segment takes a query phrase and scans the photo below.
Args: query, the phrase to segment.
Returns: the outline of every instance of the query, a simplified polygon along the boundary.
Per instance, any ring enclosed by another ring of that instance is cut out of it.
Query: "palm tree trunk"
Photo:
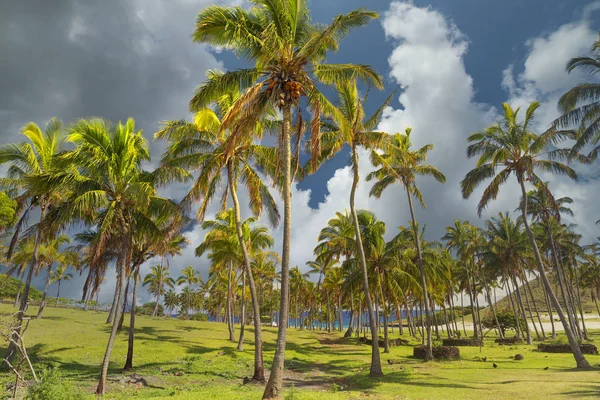
[[[532,344],[531,330],[530,329],[529,324],[523,303],[518,284],[515,277],[513,276],[511,277],[515,295],[516,293],[516,300],[518,308],[520,311],[521,315],[525,322],[526,333],[527,343]]]
[[[23,286],[24,285],[22,281],[19,282],[19,286],[15,299],[14,306],[15,308],[18,306],[20,298],[20,296]]]
[[[59,299],[60,293],[60,289],[61,281],[59,278],[57,285],[57,291],[55,307],[58,308]]]
[[[51,273],[51,269],[52,265],[50,264],[47,269],[47,277],[46,275],[44,290],[37,314],[36,319],[40,319],[42,318],[42,314],[46,304],[46,300],[47,294],[50,284]]]
[[[435,303],[431,302],[431,310],[433,322],[434,328],[435,326],[435,331],[437,340],[440,340],[439,326],[435,309]]]
[[[582,324],[583,333],[583,337],[585,340],[589,340],[588,335],[587,329],[585,323],[584,316],[581,299],[581,293],[578,274],[577,270],[575,265],[572,265],[573,275],[574,273],[575,279],[575,295],[578,308],[580,313]]]
[[[542,338],[545,339],[546,337],[545,331],[543,326],[537,304],[533,295],[531,288],[527,279],[525,279],[525,285],[530,296],[532,300],[532,302],[542,334]]]
[[[350,316],[349,325],[344,335],[345,339],[347,337],[351,337],[353,332],[354,316],[354,312],[355,312],[354,308],[354,304],[353,300],[354,296],[350,292],[350,299],[351,311]]]
[[[159,280],[157,292],[155,306],[152,315],[152,317],[156,317],[158,314],[160,297],[162,290],[162,282],[163,281]]]
[[[243,346],[245,326],[246,320],[245,316],[246,312],[245,300],[246,282],[246,278],[245,269],[242,272],[242,279],[243,285],[242,283],[241,305],[241,309],[240,314],[241,312],[240,323],[240,331],[238,343],[237,348],[238,351],[243,351]]]
[[[124,300],[125,293],[123,293],[125,276],[125,258],[123,254],[117,264],[117,286],[120,292],[118,297],[118,301],[115,308],[115,314],[111,331],[101,368],[101,373],[96,391],[96,395],[103,395],[105,390],[105,386],[109,363],[116,336],[117,335],[118,323]]]
[[[117,274],[117,280],[114,293],[113,300],[107,319],[106,324],[112,324],[113,321],[115,316],[116,310],[116,306],[119,301],[119,298],[121,290],[120,283],[118,277],[118,271]]]
[[[414,211],[410,189],[406,182],[403,183],[406,189],[414,234],[421,280],[422,289],[424,302],[426,338],[426,350],[425,361],[433,360],[432,345],[431,326],[430,313],[428,304],[428,293],[425,272],[422,257],[421,248],[417,224]]]
[[[254,355],[254,373],[252,379],[261,383],[265,381],[262,345],[262,331],[260,315],[260,306],[258,297],[256,284],[254,278],[251,266],[249,254],[243,236],[241,215],[234,174],[233,165],[228,165],[228,180],[233,203],[236,225],[236,231],[244,259],[244,267],[248,281],[251,296],[254,328],[254,344],[255,348]]]
[[[137,290],[139,278],[139,265],[135,269],[134,277],[132,298],[131,302],[130,319],[129,331],[128,338],[128,348],[126,361],[124,366],[123,371],[131,371],[133,368],[132,364],[134,347],[134,342],[135,320],[136,312]]]
[[[568,298],[565,290],[566,282],[563,269],[560,261],[558,257],[558,250],[554,241],[551,225],[549,220],[546,221],[548,227],[550,246],[552,257],[554,261],[556,273],[563,300],[566,310],[566,315],[572,332],[577,332],[578,328],[573,320],[573,313],[572,309],[571,304]],[[547,294],[550,299],[551,303],[552,301],[550,293]]]
[[[13,328],[12,339],[8,345],[4,360],[11,362],[17,351],[16,344],[18,342],[23,322],[24,314],[28,305],[28,297],[31,285],[33,275],[38,265],[38,259],[39,249],[41,242],[41,234],[39,226],[36,233],[35,243],[31,261],[28,268],[28,272],[20,302],[19,310],[17,313],[17,322],[15,327]],[[43,200],[40,204],[40,226],[46,214],[46,206]],[[3,360],[2,365],[7,364]]]
[[[578,368],[588,368],[591,366],[583,354],[564,314],[547,278],[544,267],[535,238],[527,220],[527,193],[524,182],[524,178],[521,174],[518,178],[521,188],[523,199],[523,205],[521,210],[522,214],[523,222],[531,243],[539,272],[552,304],[555,308],[566,334]]]
[[[283,108],[283,124],[282,128],[283,144],[283,176],[284,184],[282,190],[282,194],[284,206],[283,246],[282,250],[281,281],[280,322],[278,325],[278,331],[275,354],[273,361],[271,373],[263,395],[263,399],[267,399],[280,397],[283,383],[283,375],[286,341],[286,322],[288,318],[289,306],[289,267],[291,243],[291,175],[291,123],[292,119],[291,108],[291,104],[286,103]]]
[[[342,294],[340,293],[338,297],[338,321],[339,329],[338,329],[341,333],[343,330],[343,320],[342,301]]]
[[[556,338],[556,332],[553,315],[552,310],[552,306],[549,299],[548,295],[544,287],[543,292],[544,290],[544,296],[546,303],[546,305],[551,324],[552,332],[552,338]],[[542,287],[543,288],[543,284]]]
[[[474,296],[473,289],[471,283],[470,275],[467,270],[467,288],[469,295],[470,304],[472,316],[474,334],[473,335],[476,339],[478,336],[478,330],[475,312]],[[464,309],[463,312],[464,314]]]
[[[353,181],[350,196],[350,210],[352,217],[357,245],[356,245],[362,270],[362,280],[366,303],[369,316],[369,323],[371,331],[372,348],[370,372],[369,377],[376,377],[383,376],[379,351],[377,321],[373,305],[369,288],[368,275],[368,271],[358,218],[355,207],[355,196],[359,181],[359,170],[357,149],[353,145],[352,155]]]
[[[229,341],[235,342],[233,321],[232,298],[232,284],[231,280],[232,270],[232,263],[228,261],[228,267],[227,290],[227,296],[226,307],[227,315],[226,315],[228,327],[229,337]]]
[[[527,290],[524,290],[524,295],[529,315],[531,322],[533,326],[538,340],[542,340],[542,338],[539,332],[536,324],[534,318],[529,299],[527,292]],[[521,282],[526,281],[526,277],[525,279],[521,279]],[[524,282],[521,286],[521,287],[525,286]]]
[[[441,304],[443,309],[445,322],[447,331],[447,335],[450,340],[452,337],[451,324],[449,320],[447,310],[445,304]]]
[[[128,304],[128,301],[127,296],[129,292],[129,289],[130,281],[129,277],[126,277],[127,283],[126,287],[125,285],[124,298],[123,305],[121,314],[119,320],[117,331],[117,335],[121,332],[124,321],[124,318]]]
[[[520,321],[519,314],[515,305],[517,299],[513,299],[512,291],[511,291],[509,279],[507,278],[504,279],[508,295],[509,302],[514,316],[515,316],[516,326],[515,333],[516,331],[516,338],[521,338],[523,333],[521,327]]]
[[[327,320],[326,322],[327,332],[330,333],[332,329],[331,322],[331,306],[329,292],[327,292]]]
[[[465,337],[467,337],[467,333],[465,325],[464,308],[464,297],[461,291],[461,310],[462,322],[463,330]]]

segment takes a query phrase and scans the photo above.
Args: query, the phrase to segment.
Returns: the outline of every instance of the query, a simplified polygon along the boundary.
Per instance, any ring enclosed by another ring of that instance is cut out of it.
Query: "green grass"
[[[536,346],[496,346],[491,337],[482,349],[461,347],[461,361],[424,363],[412,358],[412,346],[393,347],[390,354],[382,354],[385,377],[377,380],[368,379],[370,347],[356,345],[354,340],[341,340],[341,334],[292,330],[288,331],[288,350],[286,354],[286,394],[294,384],[294,399],[471,399],[537,399],[600,398],[599,369],[575,370],[572,356],[565,354],[546,354],[533,351]],[[127,331],[126,326],[116,342],[110,367],[106,399],[152,398],[157,399],[259,399],[262,393],[262,387],[241,384],[243,377],[251,375],[253,358],[252,329],[247,328],[244,352],[235,352],[235,344],[228,342],[225,324],[138,317],[137,322],[134,364],[137,373],[143,376],[152,387],[138,389],[133,385],[118,382],[123,378],[120,369],[124,363],[127,345]],[[92,397],[109,332],[105,313],[48,307],[41,321],[33,320],[26,335],[26,342],[33,360],[40,368],[42,364],[58,366],[63,375]],[[265,362],[269,368],[273,356],[276,328],[265,328]],[[9,305],[1,304],[0,314],[8,315],[13,311]],[[588,356],[591,365],[600,364],[600,356]],[[15,379],[4,373],[0,383],[5,384]],[[524,354],[524,361],[514,361],[511,357],[518,353]],[[593,338],[600,342],[600,332],[593,332]],[[179,371],[184,372],[182,376],[173,375]],[[481,361],[481,357],[487,357],[487,362]]]

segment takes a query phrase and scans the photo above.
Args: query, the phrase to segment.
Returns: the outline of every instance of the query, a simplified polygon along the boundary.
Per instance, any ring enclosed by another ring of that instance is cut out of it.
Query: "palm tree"
[[[503,103],[504,115],[503,123],[497,123],[480,132],[472,134],[467,140],[471,143],[466,151],[469,158],[480,155],[476,168],[470,171],[461,183],[463,197],[468,198],[483,181],[493,178],[483,193],[478,206],[479,215],[492,199],[496,198],[501,186],[514,174],[521,189],[523,200],[520,208],[525,229],[529,238],[541,279],[553,305],[557,312],[569,341],[570,346],[579,368],[590,367],[582,353],[547,277],[541,256],[534,236],[527,219],[527,191],[525,185],[525,179],[540,183],[541,179],[535,173],[540,170],[568,176],[577,181],[577,174],[572,168],[553,159],[543,159],[542,156],[548,152],[552,155],[556,153],[549,149],[551,145],[569,136],[569,134],[551,129],[540,135],[533,132],[530,128],[536,110],[539,106],[539,102],[533,102],[528,106],[523,123],[518,121],[519,107],[515,110],[507,103]],[[500,165],[501,170],[496,172]]]
[[[153,317],[157,316],[158,308],[160,297],[166,293],[166,287],[174,288],[175,283],[174,279],[169,276],[169,269],[162,265],[155,265],[151,267],[151,272],[145,276],[143,282],[143,286],[149,285],[149,292],[153,294],[156,297],[154,310],[152,314]]]
[[[187,288],[186,309],[186,314],[189,315],[189,310],[191,302],[190,303],[191,286],[199,283],[201,279],[196,273],[192,266],[188,266],[188,267],[182,270],[182,274],[176,281],[177,285],[187,284]]]
[[[169,314],[176,308],[180,306],[180,299],[177,293],[173,290],[170,290],[164,294],[164,304],[166,309]]]
[[[392,95],[378,108],[372,116],[366,117],[364,110],[365,99],[360,97],[356,80],[351,80],[337,86],[339,104],[335,110],[333,117],[336,126],[331,131],[324,134],[322,139],[323,145],[323,150],[319,157],[319,161],[331,158],[348,143],[351,151],[351,164],[353,179],[350,197],[350,211],[352,218],[360,263],[363,275],[363,289],[365,293],[366,304],[369,315],[372,340],[372,358],[370,372],[370,376],[374,377],[383,375],[379,353],[375,315],[368,284],[368,270],[355,205],[355,197],[360,177],[359,172],[358,147],[370,150],[378,149],[384,143],[388,135],[374,130],[383,111],[391,99]]]
[[[223,47],[249,59],[255,63],[254,68],[228,72],[212,85],[200,88],[190,103],[192,109],[198,109],[206,106],[228,89],[240,87],[245,91],[223,122],[226,128],[235,125],[253,126],[254,122],[267,106],[276,106],[281,109],[283,117],[279,150],[282,162],[284,217],[282,260],[282,282],[280,314],[282,320],[286,321],[288,316],[289,266],[291,239],[291,207],[290,186],[292,182],[291,159],[291,136],[292,112],[294,107],[300,119],[300,97],[306,96],[313,114],[311,129],[313,155],[318,153],[319,145],[321,114],[331,111],[329,103],[316,87],[313,77],[328,85],[359,76],[381,88],[381,79],[370,67],[350,64],[322,64],[328,51],[337,49],[339,41],[346,36],[353,28],[365,25],[378,14],[360,9],[337,17],[330,26],[323,27],[312,25],[305,0],[257,0],[249,11],[239,7],[209,6],[198,15],[195,31],[193,37],[195,41]],[[282,388],[286,334],[286,324],[279,324],[277,345],[271,374],[263,398],[274,398],[279,396]],[[233,129],[242,134],[245,129]]]
[[[17,214],[19,218],[15,226],[13,235],[7,255],[7,260],[10,261],[14,249],[20,236],[21,229],[27,220],[31,210],[38,207],[40,211],[39,223],[34,231],[35,239],[18,313],[16,327],[14,331],[14,340],[9,343],[5,358],[10,362],[14,356],[16,349],[14,344],[17,336],[19,335],[28,300],[32,277],[38,266],[38,254],[40,245],[44,239],[41,227],[49,207],[60,201],[61,192],[52,187],[40,183],[40,178],[53,174],[60,156],[64,135],[61,122],[55,119],[51,119],[43,130],[35,123],[31,122],[22,127],[21,132],[29,141],[18,144],[8,144],[0,146],[0,164],[10,164],[7,173],[7,178],[2,180],[2,188],[17,190],[19,194],[15,199],[17,203]]]
[[[253,305],[255,344],[255,369],[253,380],[261,382],[265,381],[262,353],[262,330],[260,322],[260,312],[257,291],[252,272],[250,255],[242,237],[242,220],[237,190],[239,181],[248,189],[250,210],[258,217],[264,209],[273,227],[279,223],[280,217],[278,208],[269,190],[262,180],[257,168],[261,168],[262,172],[274,177],[276,173],[277,155],[274,149],[255,143],[255,137],[260,138],[265,129],[278,125],[272,118],[275,113],[269,113],[268,117],[257,120],[254,126],[244,128],[243,135],[233,130],[224,136],[222,120],[230,111],[241,95],[239,90],[228,90],[220,95],[211,107],[200,108],[196,112],[193,123],[182,121],[167,122],[162,130],[156,133],[155,138],[168,138],[170,146],[162,161],[162,168],[167,176],[179,176],[184,179],[191,179],[191,171],[200,171],[191,190],[182,203],[188,207],[195,201],[201,201],[197,214],[198,221],[204,220],[207,207],[213,200],[218,191],[224,171],[228,179],[221,200],[224,210],[230,192],[236,218],[236,231],[244,259],[245,276],[247,276]],[[209,71],[209,81],[203,85],[208,87],[215,81],[221,78],[223,74],[216,71]]]
[[[369,194],[379,198],[385,189],[392,184],[397,182],[403,185],[406,189],[413,230],[422,285],[427,334],[426,360],[433,360],[431,329],[431,323],[429,311],[426,275],[423,265],[423,260],[418,232],[418,227],[414,212],[412,201],[413,196],[417,198],[423,207],[426,205],[416,184],[416,176],[432,176],[439,182],[444,183],[446,178],[436,167],[424,163],[427,159],[427,153],[435,148],[432,144],[428,144],[417,150],[413,150],[410,138],[411,128],[407,128],[404,135],[398,133],[392,137],[389,144],[382,154],[375,152],[371,152],[371,161],[377,169],[367,176],[367,181],[377,179]]]
[[[97,226],[98,236],[89,256],[88,268],[105,271],[105,256],[117,248],[116,260],[115,313],[96,394],[103,394],[110,357],[119,325],[125,296],[124,292],[127,270],[131,263],[133,247],[134,233],[139,232],[160,235],[160,229],[154,221],[160,221],[177,213],[179,209],[172,201],[158,196],[154,184],[155,176],[142,170],[140,165],[150,157],[147,143],[140,131],[136,131],[134,119],[114,125],[102,119],[82,119],[73,124],[68,140],[77,147],[63,158],[65,164],[72,167],[63,169],[50,183],[57,183],[59,188],[69,190],[70,196],[64,204],[53,209],[49,215],[57,226],[78,220],[87,225]]]
[[[592,149],[589,155],[590,159],[595,159],[600,151],[600,119],[599,115],[600,111],[600,84],[596,82],[580,84],[574,87],[567,92],[559,99],[558,106],[563,115],[562,115],[554,121],[554,125],[563,127],[578,126],[579,134],[576,142],[572,150],[571,155],[575,155],[582,150],[584,146],[590,143],[597,147]],[[593,44],[591,49],[592,55],[572,58],[567,64],[566,69],[569,73],[575,70],[580,70],[594,76],[600,71],[600,39]]]
[[[67,266],[61,263],[57,268],[52,274],[50,280],[51,284],[57,282],[56,308],[58,305],[60,294],[60,286],[62,281],[69,281],[73,278],[73,274],[67,272]]]

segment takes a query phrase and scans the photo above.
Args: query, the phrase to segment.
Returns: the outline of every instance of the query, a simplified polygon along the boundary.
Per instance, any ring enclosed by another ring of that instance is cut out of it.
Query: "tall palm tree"
[[[228,114],[241,95],[239,90],[229,90],[222,93],[210,107],[204,107],[196,110],[194,122],[178,121],[167,122],[162,130],[156,133],[155,138],[167,138],[171,145],[162,160],[162,168],[167,176],[174,175],[184,179],[190,179],[192,171],[200,171],[189,193],[183,200],[183,204],[189,207],[193,201],[201,201],[197,214],[197,220],[204,220],[207,207],[214,199],[220,189],[223,171],[227,177],[227,185],[224,185],[221,201],[224,210],[230,193],[236,218],[236,231],[244,258],[245,277],[247,276],[253,305],[255,345],[255,368],[253,380],[261,382],[265,381],[262,353],[262,328],[260,322],[260,312],[256,286],[251,268],[251,258],[242,236],[242,220],[237,190],[239,181],[248,189],[250,210],[259,217],[264,209],[273,227],[279,223],[280,217],[278,208],[267,187],[258,172],[258,167],[267,175],[274,177],[277,163],[277,155],[274,149],[256,143],[265,130],[278,125],[274,113],[268,113],[267,118],[258,119],[254,126],[243,127],[243,134],[225,129],[222,123],[223,118]],[[224,75],[220,72],[209,71],[209,80],[203,86],[209,86]]]
[[[595,159],[600,151],[600,119],[599,115],[600,111],[600,83],[594,82],[590,82],[577,85],[564,94],[559,100],[558,107],[563,114],[553,122],[554,124],[563,127],[577,126],[579,133],[577,140],[572,150],[571,155],[575,155],[582,150],[584,146],[590,143],[595,146],[591,151],[589,155],[590,159]],[[566,69],[569,73],[575,70],[580,70],[588,73],[593,76],[600,72],[600,39],[593,44],[591,50],[592,54],[589,56],[583,56],[572,58],[567,64]]]
[[[60,294],[60,286],[62,281],[70,281],[74,274],[67,272],[67,265],[61,263],[57,268],[52,274],[50,280],[51,284],[57,282],[56,307],[58,307],[58,305]]]
[[[503,121],[471,135],[468,139],[469,143],[467,154],[469,158],[479,155],[477,166],[469,172],[461,183],[463,197],[468,198],[481,183],[491,178],[491,182],[484,191],[477,208],[479,215],[491,200],[496,198],[501,186],[514,174],[520,186],[523,200],[520,208],[525,229],[529,238],[541,279],[553,305],[557,312],[569,341],[570,346],[579,368],[589,367],[589,363],[583,355],[547,277],[539,249],[527,218],[527,190],[525,184],[525,180],[542,181],[535,172],[542,171],[565,175],[577,181],[577,174],[572,168],[553,159],[541,158],[549,152],[552,156],[551,145],[569,136],[567,133],[551,129],[542,134],[535,134],[530,127],[540,103],[534,102],[527,107],[523,123],[518,121],[519,107],[515,110],[507,103],[503,104],[504,113]],[[498,167],[503,168],[497,173]]]
[[[382,80],[370,67],[350,64],[322,64],[328,51],[337,49],[340,41],[354,28],[365,25],[372,19],[377,17],[377,13],[361,9],[336,17],[331,25],[323,27],[312,25],[306,0],[256,0],[252,9],[248,10],[238,7],[211,6],[199,13],[193,37],[195,41],[223,47],[251,60],[254,64],[253,68],[228,72],[212,85],[201,88],[190,103],[192,109],[198,109],[206,106],[227,89],[242,87],[245,91],[224,121],[225,128],[234,125],[252,125],[266,106],[276,106],[281,109],[283,117],[279,150],[282,162],[284,217],[282,260],[282,282],[280,315],[284,322],[288,318],[289,263],[291,240],[291,196],[290,186],[292,182],[291,158],[291,130],[293,109],[301,117],[300,98],[306,96],[312,111],[311,132],[314,154],[318,154],[321,114],[330,111],[330,106],[325,97],[317,89],[314,78],[326,84],[331,84],[354,77],[362,77],[381,88]],[[280,396],[282,388],[286,334],[286,324],[279,324],[277,344],[272,370],[263,398],[273,398]],[[245,130],[234,129],[241,133]]]
[[[175,286],[175,280],[169,276],[169,272],[168,268],[162,265],[155,265],[151,267],[151,272],[144,277],[143,286],[148,285],[148,289],[155,297],[155,307],[152,315],[154,318],[157,314],[158,308],[157,306],[160,301],[160,297],[166,293],[167,287],[172,288]]]
[[[379,198],[385,189],[393,183],[401,183],[406,189],[414,236],[423,293],[427,335],[426,352],[425,361],[433,359],[430,312],[428,304],[429,300],[427,289],[426,275],[423,264],[423,260],[418,232],[418,227],[412,202],[413,197],[417,198],[423,207],[426,205],[416,184],[416,176],[431,176],[439,182],[444,183],[446,178],[436,167],[424,163],[427,159],[427,153],[435,148],[432,144],[428,144],[417,150],[413,150],[410,138],[411,128],[407,128],[404,135],[398,133],[392,137],[389,144],[382,153],[371,152],[371,161],[377,169],[367,176],[367,181],[377,179],[369,194]]]
[[[60,191],[55,188],[40,183],[40,178],[53,174],[60,157],[62,145],[64,141],[64,133],[61,122],[56,119],[51,119],[43,130],[37,124],[30,122],[21,129],[21,134],[25,136],[29,141],[18,144],[7,144],[0,146],[0,164],[10,164],[7,173],[7,177],[0,182],[3,189],[14,189],[19,192],[16,198],[18,218],[8,252],[6,260],[10,261],[13,251],[21,233],[21,229],[27,220],[31,210],[36,208],[40,210],[39,223],[34,231],[35,238],[33,251],[30,259],[18,313],[16,326],[13,337],[15,340],[9,343],[5,358],[10,362],[16,352],[15,343],[21,327],[28,300],[32,277],[38,266],[38,251],[44,237],[41,227],[48,209],[59,201],[62,196]]]
[[[68,166],[48,182],[69,191],[68,201],[59,207],[53,208],[49,215],[54,223],[59,225],[78,220],[89,226],[97,226],[97,241],[89,256],[88,268],[103,270],[106,268],[104,255],[117,249],[116,260],[115,313],[105,355],[102,364],[97,394],[103,394],[110,357],[119,325],[125,296],[124,292],[127,270],[131,264],[134,236],[135,232],[160,235],[160,229],[155,223],[176,214],[179,209],[172,201],[158,196],[154,184],[155,176],[141,169],[142,163],[150,158],[148,145],[141,131],[136,131],[134,119],[130,119],[125,123],[112,124],[104,119],[82,119],[72,125],[68,140],[77,147],[61,160]]]
[[[192,285],[198,284],[201,279],[191,265],[182,270],[182,274],[176,281],[177,285],[187,284],[186,307],[186,314],[189,315],[189,311],[191,302],[190,300],[191,290]]]
[[[365,98],[361,98],[358,91],[356,79],[337,85],[339,103],[335,109],[333,120],[336,126],[331,131],[324,134],[322,140],[323,150],[319,157],[320,161],[332,158],[337,153],[347,144],[351,151],[351,164],[353,179],[350,195],[350,211],[354,227],[354,233],[356,240],[356,246],[363,275],[363,286],[370,323],[372,342],[372,358],[370,372],[371,377],[382,376],[382,372],[379,352],[376,318],[369,289],[368,269],[362,241],[357,213],[355,207],[355,197],[360,177],[359,170],[358,149],[362,148],[372,151],[380,147],[386,140],[388,135],[374,130],[383,111],[391,99],[391,95],[370,117],[366,116],[364,109]]]

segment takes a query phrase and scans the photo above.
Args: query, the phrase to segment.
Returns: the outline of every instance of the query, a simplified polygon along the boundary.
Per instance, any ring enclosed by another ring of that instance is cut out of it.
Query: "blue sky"
[[[429,240],[438,240],[455,218],[462,218],[482,226],[484,219],[516,208],[519,195],[511,182],[480,219],[475,212],[478,192],[469,201],[461,198],[458,183],[475,162],[465,159],[466,136],[496,121],[501,102],[508,101],[516,107],[537,99],[543,103],[538,113],[538,129],[544,129],[557,116],[556,103],[559,96],[578,82],[592,79],[580,74],[567,75],[563,68],[569,58],[586,53],[597,36],[600,1],[518,1],[460,0],[397,2],[378,0],[312,0],[310,4],[314,21],[328,23],[336,15],[362,6],[381,12],[381,19],[351,34],[329,61],[372,64],[386,79],[385,92],[371,91],[366,111],[372,111],[400,84],[405,89],[394,98],[378,129],[393,133],[412,125],[415,145],[433,143],[436,147],[429,160],[449,177],[445,186],[425,179],[418,182],[429,207],[415,210]],[[101,116],[115,121],[133,117],[149,139],[163,120],[189,118],[187,103],[209,68],[236,69],[247,65],[227,52],[217,52],[190,40],[195,14],[214,1],[204,0],[125,0],[106,2],[52,1],[0,2],[0,54],[6,55],[0,63],[0,133],[4,142],[19,141],[18,129],[30,120],[42,124],[54,115],[68,122],[83,116]],[[350,178],[345,154],[341,154],[293,189],[293,244],[291,260],[302,268],[311,257],[319,230],[335,212],[347,208]],[[577,185],[562,178],[548,177],[557,195],[571,195],[575,200],[573,221],[588,242],[598,235],[596,199],[600,193],[596,178]],[[408,221],[406,197],[399,186],[389,189],[379,201],[368,197],[369,186],[362,180],[356,205],[373,210],[387,224],[389,237]],[[171,261],[172,275],[178,276],[181,269],[191,264],[206,277],[208,261],[194,257],[193,251],[205,235],[198,225],[186,233],[191,243],[181,256]],[[63,287],[65,295],[79,296],[83,278],[77,277]],[[114,271],[109,271],[100,297],[108,301],[114,286]],[[162,190],[165,195],[181,199],[187,188],[180,184]],[[158,161],[165,143],[151,142],[154,166]],[[586,177],[598,177],[597,165],[579,169]],[[371,167],[362,152],[360,174],[364,177]],[[247,4],[242,0],[218,0],[218,5]],[[280,251],[281,229],[273,231]],[[42,275],[35,280],[39,287],[43,279]]]

